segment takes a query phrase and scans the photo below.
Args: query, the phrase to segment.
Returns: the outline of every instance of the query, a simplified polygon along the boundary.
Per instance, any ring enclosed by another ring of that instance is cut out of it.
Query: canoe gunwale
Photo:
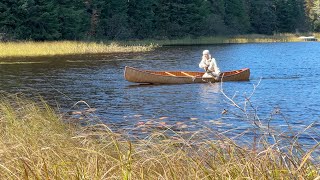
[[[182,76],[174,76],[167,74],[166,75],[158,74],[156,73],[164,73],[168,72],[169,73],[176,72],[193,73],[200,73],[202,72],[190,71],[159,71],[143,70],[127,66],[124,68],[129,68],[142,73],[146,73],[158,76],[165,76],[178,78],[179,77],[185,78],[188,77],[199,77],[197,76],[191,76],[193,75],[187,76],[188,75]],[[227,77],[237,75],[249,69],[250,68],[245,68],[241,69],[233,71],[227,71],[222,73],[230,73],[235,72],[235,73],[230,75],[223,76],[223,77]],[[238,71],[240,72],[236,72],[234,71]],[[203,72],[202,74],[204,74]],[[206,79],[205,77],[204,79]]]

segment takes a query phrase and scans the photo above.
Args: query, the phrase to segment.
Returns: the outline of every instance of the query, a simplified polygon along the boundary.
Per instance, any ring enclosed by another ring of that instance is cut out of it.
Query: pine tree
[[[209,11],[205,17],[203,24],[203,25],[205,28],[203,32],[203,35],[212,35],[223,34],[227,34],[230,32],[229,31],[224,21],[226,13],[225,10],[225,1],[223,0],[212,0],[208,1],[204,1],[204,2],[203,6],[209,8]],[[205,11],[207,10],[202,10]]]
[[[204,3],[203,0],[191,0],[187,1],[181,1],[181,2],[185,7],[185,12],[182,21],[184,22],[182,25],[183,30],[184,28],[183,36],[187,36],[189,35],[194,36],[198,36],[202,35],[203,27],[204,29],[203,23],[209,12],[206,12],[207,8]]]
[[[15,39],[16,37],[16,31],[15,33],[16,28],[20,26],[24,17],[25,16],[21,15],[21,6],[19,6],[19,0],[5,0],[1,2],[0,3],[0,27],[1,39],[8,39],[6,40]]]
[[[274,32],[288,32],[307,31],[312,22],[314,30],[320,31],[320,9],[319,0],[174,0],[88,0],[2,0],[0,3],[0,39],[37,40],[84,39],[88,36],[98,38],[118,40],[118,39],[171,38],[206,36],[221,34],[231,34],[252,33],[271,34]]]
[[[128,18],[127,14],[128,10],[128,0],[109,0],[107,1],[101,2],[101,12],[99,16],[99,23],[98,25],[99,35],[102,36],[106,37],[108,39],[126,39],[130,37],[131,33],[129,28],[128,27]]]
[[[57,0],[57,5],[59,24],[59,31],[61,34],[61,39],[65,39],[72,40],[84,38],[84,37],[89,30],[89,19],[90,17],[89,13],[87,13],[84,2],[83,0]]]
[[[293,11],[292,12],[295,19],[294,24],[296,33],[297,32],[306,32],[310,30],[310,23],[309,23],[306,11],[306,4],[305,0],[292,0]]]
[[[157,29],[157,33],[159,37],[176,38],[187,36],[196,36],[201,35],[201,31],[203,31],[203,23],[207,14],[202,12],[203,10],[203,1],[201,0],[191,1],[193,0],[181,0],[173,2],[169,0],[159,0],[156,4],[154,9],[155,17],[154,24]]]
[[[250,3],[250,20],[252,28],[254,33],[265,34],[267,34],[271,35],[276,29],[276,17],[275,10],[273,6],[273,1],[271,0],[252,0]]]
[[[247,33],[250,27],[249,17],[248,14],[246,5],[244,1],[245,0],[225,0],[225,22],[228,27],[234,32],[232,33]]]
[[[148,38],[152,37],[154,30],[153,24],[154,18],[153,5],[154,7],[155,1],[153,0],[131,0],[129,1],[128,12],[128,21],[132,34],[132,38],[137,38],[139,39]]]
[[[277,18],[277,23],[278,31],[281,32],[295,32],[300,30],[305,31],[307,30],[306,27],[308,27],[307,21],[306,21],[304,1],[298,0],[276,0],[275,2]]]
[[[22,22],[15,30],[16,37],[19,39],[29,40],[41,40],[39,41],[48,40],[56,40],[60,38],[61,34],[59,31],[59,25],[57,4],[54,3],[54,1],[38,0],[24,0],[18,7],[20,11],[19,16],[24,17]]]
[[[157,40],[158,38],[160,39],[168,37],[169,33],[168,28],[170,25],[170,14],[169,10],[170,2],[167,0],[157,0],[155,5],[154,6],[153,10],[155,15],[154,18],[154,24],[155,36],[154,36]]]

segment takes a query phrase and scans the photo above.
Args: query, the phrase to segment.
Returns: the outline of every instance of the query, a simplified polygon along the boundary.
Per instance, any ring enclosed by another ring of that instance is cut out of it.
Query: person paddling
[[[219,80],[220,74],[220,70],[217,65],[215,58],[212,58],[210,53],[209,50],[204,50],[203,53],[202,59],[199,65],[199,67],[204,69],[206,73],[201,77],[205,78],[209,78],[212,77],[216,79],[217,80]]]

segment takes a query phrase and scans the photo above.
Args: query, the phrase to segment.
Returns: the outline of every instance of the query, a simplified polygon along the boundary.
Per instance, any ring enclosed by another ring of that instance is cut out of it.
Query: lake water
[[[253,92],[254,86],[261,82],[250,100],[263,124],[267,124],[269,117],[273,114],[271,124],[281,129],[288,123],[294,128],[300,130],[313,123],[313,130],[305,134],[302,138],[312,141],[315,137],[319,142],[320,96],[320,42],[302,42],[300,43],[272,43],[221,45],[170,47],[163,47],[153,52],[130,55],[99,56],[82,58],[70,58],[54,60],[42,59],[30,64],[0,63],[0,90],[12,93],[21,92],[30,96],[42,95],[52,106],[59,106],[61,113],[81,110],[83,103],[79,103],[79,107],[73,105],[79,101],[85,101],[94,111],[89,116],[96,120],[112,125],[113,129],[123,131],[135,133],[144,132],[137,129],[137,125],[148,124],[164,124],[185,130],[196,130],[202,126],[209,127],[220,132],[226,131],[231,129],[235,132],[244,130],[253,124],[243,119],[244,113],[230,105],[230,101],[221,93],[221,88],[243,108],[245,98]],[[249,67],[251,71],[250,82],[229,82],[213,84],[159,85],[140,86],[126,81],[123,77],[124,66],[131,66],[143,69],[156,70],[180,70],[201,71],[198,66],[203,49],[209,49],[215,58],[221,70],[225,71]],[[253,109],[248,106],[247,112],[252,115]],[[226,109],[227,113],[221,113]]]

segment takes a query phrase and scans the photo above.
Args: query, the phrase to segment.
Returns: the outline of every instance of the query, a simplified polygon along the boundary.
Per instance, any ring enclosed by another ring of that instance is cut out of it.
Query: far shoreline
[[[177,39],[155,40],[153,39],[125,41],[120,41],[119,44],[130,45],[134,45],[138,44],[141,45],[156,44],[160,46],[182,46],[205,45],[210,45],[231,44],[235,44],[258,43],[266,43],[289,42],[307,42],[302,39],[298,37],[306,36],[302,34],[293,34],[285,33],[283,34],[268,35],[254,34],[241,35],[227,36],[220,36],[200,37],[194,38],[188,37]],[[307,36],[314,36],[316,40],[320,38],[320,33],[314,33],[311,35],[306,35]]]
[[[248,35],[226,36],[200,37],[196,38],[189,37],[177,39],[156,40],[154,39],[119,41],[99,41],[101,42],[93,41],[89,42],[85,41],[54,41],[36,42],[32,41],[10,42],[0,42],[0,64],[3,62],[22,61],[37,60],[45,58],[49,60],[64,59],[81,59],[90,57],[91,58],[103,56],[107,57],[133,53],[135,54],[151,52],[162,46],[191,46],[212,45],[235,44],[258,43],[296,42],[305,42],[303,38],[298,38],[304,35],[290,34],[262,35],[256,34],[250,34]],[[320,37],[320,33],[312,34],[315,38],[315,40]]]

